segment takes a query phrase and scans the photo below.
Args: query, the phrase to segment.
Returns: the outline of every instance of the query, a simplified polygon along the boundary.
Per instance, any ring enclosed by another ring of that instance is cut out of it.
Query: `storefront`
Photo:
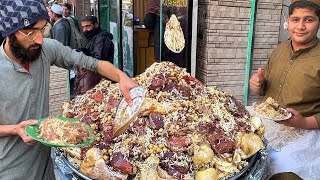
[[[224,92],[230,93],[238,99],[243,100],[245,104],[250,104],[260,97],[248,93],[248,81],[251,74],[256,72],[257,68],[265,66],[270,53],[277,45],[281,39],[282,24],[280,19],[284,16],[282,13],[283,6],[283,1],[265,1],[263,2],[251,1],[232,2],[223,0],[213,1],[208,1],[204,0],[199,2],[199,13],[195,13],[198,2],[193,1],[189,1],[185,4],[172,4],[168,1],[164,0],[161,6],[161,26],[160,34],[155,34],[155,30],[144,28],[144,17],[146,13],[146,9],[147,1],[123,1],[119,0],[115,1],[106,1],[99,1],[98,15],[102,26],[114,35],[116,65],[124,71],[130,76],[134,76],[145,71],[145,69],[155,62],[154,55],[154,49],[155,45],[154,38],[157,35],[161,36],[160,47],[161,55],[159,61],[172,61],[191,72],[192,75],[201,80],[205,86],[216,86]],[[183,34],[183,39],[179,35],[179,43],[182,43],[178,47],[171,45],[178,42],[170,44],[166,38],[166,33],[172,33],[169,31],[166,32],[168,26],[176,31],[176,34]],[[260,168],[258,163],[267,163],[264,161],[257,161],[250,159],[249,164],[253,165],[251,171],[258,170],[257,174],[262,173],[265,169]],[[175,128],[179,130],[182,126],[174,124],[171,129]],[[109,159],[111,154],[105,149],[105,154]],[[131,138],[124,143],[127,144],[133,140]],[[198,19],[193,17],[199,17],[199,22],[194,25],[197,20]],[[158,150],[151,148],[148,147],[152,152]],[[177,25],[180,25],[176,29],[172,27]],[[189,101],[185,106],[190,106]],[[207,101],[199,101],[204,104]],[[253,175],[248,172],[248,176]],[[198,42],[194,41],[196,38]],[[197,63],[195,60],[197,56]]]
[[[248,94],[248,80],[252,72],[255,72],[258,67],[262,67],[266,64],[269,54],[278,43],[280,39],[282,26],[280,20],[282,16],[281,11],[283,7],[282,1],[261,3],[256,2],[256,9],[251,6],[255,3],[246,0],[242,3],[231,3],[223,0],[215,1],[203,1],[193,0],[183,4],[187,7],[175,7],[167,1],[163,1],[161,8],[162,18],[161,29],[161,61],[182,61],[182,66],[187,68],[190,73],[195,77],[208,86],[217,86],[224,91],[231,93],[248,104],[258,100],[260,97]],[[113,41],[115,45],[115,64],[129,75],[134,76],[142,73],[148,67],[156,61],[154,58],[154,30],[143,28],[144,21],[144,17],[147,13],[147,0],[132,0],[128,1],[116,0],[103,0],[95,1],[84,0],[75,2],[75,14],[79,18],[85,15],[95,15],[99,17],[102,28],[112,33],[114,37]],[[176,14],[184,35],[185,41],[185,46],[180,53],[175,53],[169,50],[164,41],[163,37],[165,33],[166,23],[170,18],[172,14]]]
[[[197,14],[197,6],[193,6],[198,2],[193,0],[173,1],[174,0],[159,1],[160,8],[159,24],[158,29],[149,29],[144,26],[144,19],[147,12],[148,1],[146,0],[141,1],[135,0],[119,0],[111,1],[106,0],[98,2],[99,10],[100,23],[102,27],[112,33],[114,37],[113,41],[115,45],[115,57],[114,64],[132,77],[141,73],[148,67],[155,62],[166,61],[171,61],[180,66],[181,67],[187,68],[188,72],[195,74],[196,32],[196,25],[191,25],[197,23],[197,16],[192,16],[192,14]],[[173,24],[177,24],[176,29],[169,29]],[[155,47],[159,47],[160,52],[155,52]],[[160,54],[160,56],[154,55],[158,53]],[[172,19],[169,24],[170,17]],[[166,32],[166,26],[168,30]]]

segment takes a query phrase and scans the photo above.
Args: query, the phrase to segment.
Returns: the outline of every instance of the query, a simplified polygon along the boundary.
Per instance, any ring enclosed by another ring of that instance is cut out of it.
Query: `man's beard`
[[[29,48],[24,48],[18,40],[14,34],[13,34],[9,36],[9,42],[10,50],[15,58],[19,59],[22,65],[27,65],[32,62],[33,62],[40,56],[42,48],[42,46],[38,44],[33,44],[28,47]],[[33,47],[39,47],[36,49],[32,49],[30,48],[35,48]]]

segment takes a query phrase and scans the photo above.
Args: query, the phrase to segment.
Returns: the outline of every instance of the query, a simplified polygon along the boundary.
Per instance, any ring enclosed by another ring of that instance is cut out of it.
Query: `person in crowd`
[[[52,38],[52,32],[51,34],[52,27],[51,23],[47,23],[43,33],[43,37],[46,38]]]
[[[26,134],[25,129],[26,125],[33,125],[38,123],[37,119],[49,116],[49,92],[50,66],[55,65],[59,67],[69,69],[75,65],[81,67],[98,72],[102,75],[114,81],[119,82],[119,88],[129,105],[133,104],[128,90],[138,85],[124,73],[107,61],[102,61],[85,55],[61,44],[61,43],[54,39],[43,38],[43,32],[49,18],[45,6],[41,0],[33,0],[31,4],[28,0],[13,1],[11,0],[2,0],[0,7],[3,16],[0,20],[0,32],[6,38],[0,48],[0,72],[2,73],[0,77],[0,143],[0,175],[1,179],[11,180],[24,179],[54,179],[52,163],[50,156],[50,147],[44,145],[35,141]],[[13,11],[5,11],[6,3],[13,7]]]
[[[70,26],[66,19],[62,17],[63,13],[63,8],[58,4],[53,4],[49,12],[50,20],[51,18],[52,23],[54,23],[52,29],[52,38],[57,40],[63,44],[63,45],[68,46],[70,45],[70,32],[71,34]]]
[[[280,124],[301,129],[309,129],[308,133],[302,137],[303,145],[299,139],[283,147],[279,152],[269,148],[270,164],[273,168],[270,174],[272,179],[313,179],[320,176],[318,171],[320,164],[320,159],[314,158],[312,154],[317,154],[320,150],[317,140],[320,136],[319,132],[320,118],[320,45],[317,34],[320,24],[319,20],[320,14],[320,5],[315,1],[300,0],[292,3],[289,8],[288,25],[288,31],[290,35],[291,39],[280,44],[274,49],[264,70],[259,68],[257,73],[252,76],[250,80],[250,90],[263,96],[262,102],[271,97],[277,101],[281,106],[286,108],[293,115],[289,120],[279,121]]]
[[[62,4],[63,12],[63,17],[67,18],[71,18],[73,23],[74,23],[74,25],[79,29],[77,30],[81,31],[80,25],[78,19],[74,16],[71,15],[72,9],[72,5],[69,3],[67,2]]]
[[[50,9],[53,4],[59,4],[57,3],[53,0],[49,0],[47,4]]]
[[[159,62],[160,60],[160,0],[149,0],[148,2],[147,9],[147,13],[144,18],[144,24],[146,28],[150,29],[154,29],[154,59]]]
[[[66,46],[70,46],[71,30],[70,24],[69,24],[68,20],[63,17],[63,8],[58,4],[53,4],[49,12],[50,20],[54,23],[51,31],[52,35],[52,38],[57,40]],[[69,81],[70,88],[69,86],[70,95],[71,100],[75,95],[75,73],[73,69],[72,68],[69,72]]]
[[[113,63],[114,49],[114,45],[112,41],[113,35],[102,29],[99,24],[96,16],[86,16],[82,18],[81,24],[84,34],[88,41],[84,48],[80,49],[85,52],[89,55],[98,59],[103,60],[107,60],[111,63]],[[83,94],[88,90],[92,88],[99,83],[102,77],[95,72],[83,70],[78,68],[77,72],[76,83],[76,94]]]
[[[85,48],[87,48],[91,54],[93,56],[98,59],[105,59],[109,61],[111,63],[113,63],[114,53],[114,46],[112,42],[113,36],[112,34],[102,29],[98,22],[97,17],[95,16],[85,16],[82,20],[81,24],[85,37],[87,38],[88,42],[85,46]]]

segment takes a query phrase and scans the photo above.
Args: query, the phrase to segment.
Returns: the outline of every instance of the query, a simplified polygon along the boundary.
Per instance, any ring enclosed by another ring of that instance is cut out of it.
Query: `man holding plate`
[[[114,81],[119,82],[120,89],[126,100],[130,104],[132,104],[132,100],[129,94],[129,89],[138,85],[125,74],[107,61],[101,61],[87,56],[82,53],[77,52],[55,40],[51,39],[43,38],[43,33],[49,18],[46,8],[41,0],[2,0],[0,6],[0,32],[6,38],[0,47],[0,103],[0,179],[12,180],[21,179],[54,179],[52,163],[50,157],[50,148],[34,141],[25,132],[25,126],[36,124],[38,119],[49,115],[49,90],[50,66],[55,65],[62,68],[69,69],[74,66],[78,66],[93,71],[97,71],[102,75]]]
[[[315,0],[308,1],[306,0],[300,0],[292,3],[289,8],[288,27],[288,31],[290,35],[291,39],[278,45],[271,54],[267,66],[263,71],[260,67],[257,73],[252,76],[250,80],[250,89],[254,92],[264,95],[262,101],[263,103],[269,96],[274,99],[283,107],[287,108],[288,112],[292,113],[292,118],[277,122],[285,127],[295,127],[292,129],[307,129],[308,131],[302,136],[287,144],[277,151],[269,147],[269,168],[271,179],[313,179],[320,176],[318,169],[320,165],[320,159],[314,156],[320,151],[320,145],[317,141],[320,136],[319,130],[320,122],[320,45],[317,34],[320,24],[319,20],[320,16],[320,10],[319,1]]]

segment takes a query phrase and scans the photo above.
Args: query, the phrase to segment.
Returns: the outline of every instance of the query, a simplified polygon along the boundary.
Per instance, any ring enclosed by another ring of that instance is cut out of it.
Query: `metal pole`
[[[250,25],[249,33],[248,38],[248,47],[247,51],[246,68],[245,76],[244,93],[244,103],[247,107],[248,103],[249,85],[249,81],[251,68],[252,48],[254,31],[255,18],[256,10],[256,5],[257,1],[256,0],[252,0],[251,8]]]

